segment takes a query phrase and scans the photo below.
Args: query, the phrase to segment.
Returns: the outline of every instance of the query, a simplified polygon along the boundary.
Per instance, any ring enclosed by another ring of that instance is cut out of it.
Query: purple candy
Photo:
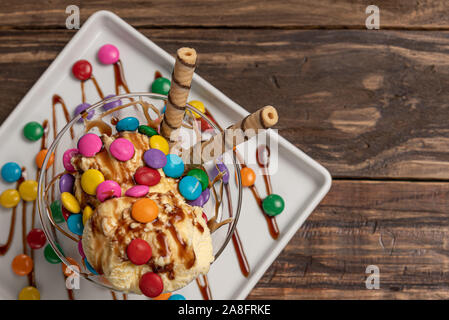
[[[144,153],[143,158],[146,164],[150,167],[156,169],[163,168],[167,163],[167,158],[166,156],[161,150],[152,148],[154,149],[152,149],[148,150]]]
[[[122,102],[119,98],[118,100],[116,100],[109,102],[104,105],[103,106],[104,110],[108,111],[109,110],[117,107],[122,105]],[[116,96],[112,94],[107,96],[103,99],[105,100]]]
[[[225,164],[224,164],[221,162],[220,162],[216,164],[211,171],[210,178],[212,180],[214,180],[217,175],[218,175],[219,171],[222,172],[226,172],[223,176],[222,178],[224,183],[227,184],[229,181],[229,171]],[[217,169],[218,166],[218,171]]]
[[[85,110],[91,106],[91,105],[87,103],[83,103],[79,105],[75,108],[74,115],[76,116],[80,114]],[[88,112],[87,118],[88,120],[92,118],[94,116],[95,112],[96,111],[92,110]],[[81,118],[77,121],[79,122],[83,122],[83,118]]]
[[[206,188],[200,195],[197,199],[187,201],[188,204],[192,206],[196,206],[203,207],[208,201],[210,197],[210,189],[208,188]]]
[[[60,191],[61,193],[66,192],[72,193],[75,179],[71,174],[65,174],[60,177],[59,184]]]
[[[78,249],[80,256],[81,254],[82,259],[86,258],[85,257],[85,255],[82,244],[82,240],[81,239],[78,243]]]
[[[137,185],[132,187],[125,192],[125,196],[133,197],[137,198],[146,196],[148,194],[149,190],[149,186],[143,185]]]

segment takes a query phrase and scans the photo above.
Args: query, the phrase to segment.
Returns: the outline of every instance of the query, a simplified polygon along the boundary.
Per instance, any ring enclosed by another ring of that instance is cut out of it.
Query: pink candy
[[[101,150],[103,144],[99,136],[95,134],[91,133],[88,133],[81,137],[78,142],[78,149],[81,154],[86,157],[92,157]]]
[[[135,150],[134,149],[134,145],[128,140],[124,138],[118,138],[112,142],[110,146],[109,150],[112,156],[114,156],[117,160],[122,161],[126,161],[131,159],[134,155]]]
[[[102,64],[112,64],[116,63],[119,59],[119,50],[115,46],[110,44],[106,44],[101,47],[98,53],[98,58]]]
[[[106,180],[98,185],[96,192],[97,199],[101,202],[103,202],[108,199],[115,197],[121,197],[121,189],[120,185],[116,182],[112,180]]]
[[[137,185],[132,187],[125,192],[125,196],[133,197],[137,198],[146,196],[147,195],[149,191],[149,187],[145,185]]]
[[[69,149],[65,151],[62,158],[64,168],[69,172],[75,172],[76,170],[73,166],[71,162],[72,157],[79,153],[78,149]]]

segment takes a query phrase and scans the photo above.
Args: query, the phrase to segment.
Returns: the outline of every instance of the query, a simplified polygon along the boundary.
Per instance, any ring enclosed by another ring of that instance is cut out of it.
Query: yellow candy
[[[78,200],[70,193],[68,192],[63,192],[61,195],[61,200],[64,207],[70,212],[76,214],[80,212],[81,210]]]
[[[26,201],[33,201],[37,198],[38,184],[36,181],[32,180],[27,180],[23,182],[22,182],[19,187],[19,193],[21,198]]]
[[[187,103],[199,110],[200,112],[205,113],[205,108],[204,104],[200,101],[196,100],[194,100]],[[192,110],[193,115],[198,119],[202,117],[197,113],[193,111]]]
[[[40,294],[39,290],[34,287],[30,286],[27,286],[20,291],[19,296],[18,295],[19,300],[40,300]]]
[[[83,225],[87,225],[86,224],[88,220],[91,216],[93,212],[92,208],[90,206],[86,206],[83,211]]]
[[[14,189],[8,189],[3,192],[0,196],[0,203],[3,207],[8,208],[16,207],[20,201],[20,195],[18,191]]]
[[[150,138],[150,147],[156,149],[158,149],[161,150],[166,156],[169,152],[169,145],[166,139],[159,135],[155,135]]]
[[[93,169],[89,169],[83,173],[81,179],[81,186],[83,190],[87,193],[91,195],[96,195],[96,190],[99,184],[106,180],[105,179],[103,175],[100,171]]]

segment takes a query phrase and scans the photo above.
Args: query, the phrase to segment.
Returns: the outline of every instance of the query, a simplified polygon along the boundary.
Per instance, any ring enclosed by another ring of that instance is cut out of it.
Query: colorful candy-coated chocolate
[[[173,154],[168,154],[167,157],[167,163],[163,168],[163,170],[166,176],[173,178],[177,178],[181,177],[184,172],[184,163],[182,159],[177,155]]]
[[[18,191],[14,189],[8,189],[4,191],[3,191],[1,195],[0,196],[0,204],[5,208],[12,208],[17,206],[20,201],[20,195]]]
[[[71,194],[71,193],[65,192],[61,194],[61,201],[63,206],[70,212],[76,214],[80,212],[81,210],[78,200]]]
[[[59,188],[61,193],[66,192],[73,193],[73,189],[75,180],[74,176],[70,174],[65,174],[61,176],[59,182]]]
[[[201,195],[202,189],[200,181],[196,178],[192,176],[186,176],[181,179],[181,180],[178,185],[179,190],[182,196],[188,200],[195,200]]]
[[[52,264],[57,264],[61,262],[60,258],[59,257],[55,252],[50,244],[47,244],[44,250],[44,256],[47,261]],[[57,244],[56,245],[61,253],[62,251],[61,247]]]
[[[139,121],[137,118],[133,117],[128,117],[121,119],[116,125],[116,129],[118,132],[125,131],[136,131],[139,125]]]
[[[83,215],[81,214],[73,214],[68,217],[67,222],[68,229],[73,233],[77,235],[82,236],[84,228],[83,221]]]
[[[98,58],[101,63],[107,65],[116,63],[119,59],[120,55],[119,54],[119,50],[114,45],[110,44],[105,44],[99,49],[98,54]]]
[[[105,181],[104,175],[98,170],[94,169],[88,169],[82,174],[81,179],[81,186],[83,190],[87,193],[91,195],[96,195],[96,190],[99,184]]]
[[[82,244],[82,240],[81,239],[78,243],[78,251],[80,255],[82,258],[83,260],[85,257],[85,255]]]
[[[52,216],[53,219],[55,223],[59,224],[60,223],[65,222],[65,220],[62,211],[62,205],[60,201],[61,200],[56,200],[51,203],[50,208]]]
[[[187,174],[188,176],[192,176],[196,178],[200,181],[202,187],[202,191],[206,190],[206,189],[209,185],[209,178],[206,172],[200,169],[191,169]]]
[[[91,133],[87,133],[79,139],[78,144],[78,149],[81,154],[86,157],[94,157],[102,148],[103,144],[99,136],[95,134]]]
[[[86,257],[85,256],[84,261],[85,265],[88,271],[95,275],[98,275],[98,273],[88,261]]]
[[[32,286],[27,286],[20,291],[18,297],[19,300],[40,300],[40,293],[38,289]]]
[[[156,202],[148,198],[143,198],[138,200],[134,203],[132,207],[131,216],[137,221],[143,223],[147,223],[152,221],[157,218],[159,210],[158,206],[157,206]]]
[[[114,108],[118,107],[122,105],[122,103],[121,99],[117,99],[103,105],[103,109],[106,111],[107,111]],[[104,100],[111,98],[116,96],[114,94],[110,94],[105,97]]]
[[[42,229],[35,228],[31,230],[30,231],[27,236],[27,242],[31,249],[38,249],[42,248],[45,244],[46,242],[46,238],[45,234]]]
[[[188,200],[187,203],[192,206],[195,206],[202,207],[206,204],[210,197],[210,190],[208,187],[206,190],[202,191],[200,195],[197,199],[193,200]]]
[[[153,135],[150,139],[150,147],[153,148],[161,150],[166,156],[169,152],[169,145],[166,139],[159,135]]]
[[[214,180],[216,176],[220,173],[224,173],[222,177],[223,183],[227,184],[229,181],[229,171],[227,167],[224,163],[220,162],[218,162],[212,169],[210,174],[211,180]]]
[[[23,254],[18,254],[13,260],[11,266],[14,273],[20,276],[24,276],[29,274],[33,269],[33,262],[32,258],[27,255]]]
[[[42,169],[43,164],[48,151],[47,149],[41,149],[36,156],[35,161],[38,168]],[[54,153],[52,153],[50,157],[46,167],[47,169],[53,164],[54,160]]]
[[[133,197],[138,198],[143,197],[147,195],[149,191],[149,186],[145,185],[137,185],[130,188],[125,192],[125,196]]]
[[[62,210],[62,213],[64,221],[67,221],[69,216],[72,214],[72,213],[67,210],[64,206],[61,206]]]
[[[284,201],[282,197],[276,194],[271,194],[264,199],[262,203],[262,206],[265,213],[266,214],[270,216],[275,216],[281,213],[284,209],[285,205]]]
[[[146,272],[141,278],[139,282],[139,287],[142,293],[146,296],[152,298],[159,296],[162,293],[163,289],[163,282],[161,278],[158,274],[151,272]]]
[[[164,105],[164,106],[161,113],[164,114],[165,114],[166,110],[166,105]]]
[[[69,266],[68,267],[65,263],[61,263],[63,272],[66,277],[70,276],[74,271],[77,272],[78,272],[81,270],[79,265],[76,261],[76,260],[70,257],[66,257],[67,261],[69,262]]]
[[[241,169],[241,182],[244,187],[248,187],[252,186],[255,182],[256,178],[256,174],[255,174],[254,170],[248,167],[245,167]]]
[[[127,255],[129,259],[133,264],[138,265],[142,265],[147,263],[150,259],[152,255],[152,250],[150,245],[145,240],[141,239],[133,239],[129,244],[127,247]]]
[[[162,293],[159,295],[153,298],[152,300],[169,300],[170,296],[171,298],[171,293],[169,292],[165,292],[167,293]]]
[[[149,149],[144,153],[143,158],[146,165],[152,168],[156,169],[163,168],[167,163],[167,158],[165,153],[158,149]]]
[[[188,103],[189,104],[192,106],[197,109],[204,114],[206,110],[204,105],[203,102],[197,100],[193,100]],[[200,119],[202,117],[199,114],[193,111],[193,114],[196,119]]]
[[[73,173],[77,171],[76,170],[74,166],[72,165],[71,161],[72,157],[78,154],[79,153],[78,149],[74,148],[73,148],[65,151],[62,158],[64,168],[69,172]]]
[[[9,162],[5,164],[4,164],[1,169],[1,175],[3,179],[7,182],[14,182],[20,179],[22,174],[22,172],[21,168],[17,163],[13,162]]]
[[[83,225],[85,226],[88,220],[89,220],[93,213],[93,209],[89,206],[87,205],[83,210],[83,219],[82,217]]]
[[[79,60],[73,65],[72,70],[72,72],[75,77],[80,80],[83,81],[90,79],[92,74],[92,67],[90,63],[86,60]]]
[[[134,175],[134,180],[135,180],[137,184],[141,185],[152,186],[158,184],[161,178],[159,171],[155,169],[147,167],[139,167],[141,168],[137,169]]]
[[[116,138],[110,145],[109,152],[110,150],[111,155],[120,161],[127,161],[133,158],[135,151],[134,146],[132,142],[124,138]]]
[[[81,103],[75,108],[74,113],[74,117],[80,114],[91,106],[90,104],[86,103]],[[89,111],[86,117],[86,119],[90,120],[95,114],[95,110],[90,110],[92,111]],[[84,118],[85,117],[81,117],[78,121],[78,122],[82,123]]]
[[[140,125],[138,128],[138,132],[142,134],[149,136],[147,137],[152,137],[154,135],[158,135],[158,132],[153,128],[149,126],[145,125]]]
[[[119,184],[115,181],[111,180],[107,180],[98,185],[98,186],[96,190],[96,194],[97,198],[100,202],[103,202],[111,198],[116,198],[121,197],[121,188]]]
[[[169,79],[162,77],[158,77],[160,78],[155,79],[152,84],[151,87],[151,91],[152,93],[156,93],[164,95],[168,95],[171,83]]]
[[[196,121],[199,121],[200,127],[202,132],[206,132],[210,130],[212,130],[212,132],[214,128],[204,119],[206,118],[201,118],[198,120]]]
[[[25,137],[25,138],[31,141],[36,141],[40,139],[43,135],[44,134],[44,130],[43,126],[39,123],[35,121],[31,121],[33,122],[29,122],[24,126],[23,133]]]
[[[186,299],[183,295],[179,294],[174,294],[170,296],[171,297],[167,299],[169,300],[186,300]]]
[[[18,189],[21,199],[25,201],[34,201],[37,197],[38,185],[37,181],[31,180],[25,180],[19,185],[19,189]]]

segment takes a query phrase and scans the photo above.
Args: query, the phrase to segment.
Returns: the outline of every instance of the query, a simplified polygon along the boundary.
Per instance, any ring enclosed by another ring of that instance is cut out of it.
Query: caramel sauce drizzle
[[[126,93],[130,93],[130,91],[126,82],[124,74],[123,66],[121,61],[120,59],[114,64],[113,65],[114,69],[115,83],[115,89],[116,95],[120,95],[120,87],[122,87]]]
[[[212,295],[207,275],[200,275],[196,280],[196,281],[201,293],[204,300],[212,300]],[[201,280],[203,283],[200,282],[200,278]]]
[[[87,80],[81,81],[81,88],[82,102],[84,103],[86,102],[85,87],[85,83],[86,81],[91,80],[93,83],[96,89],[98,94],[102,100],[104,99],[104,95],[95,77],[93,76],[91,76],[91,78]]]

